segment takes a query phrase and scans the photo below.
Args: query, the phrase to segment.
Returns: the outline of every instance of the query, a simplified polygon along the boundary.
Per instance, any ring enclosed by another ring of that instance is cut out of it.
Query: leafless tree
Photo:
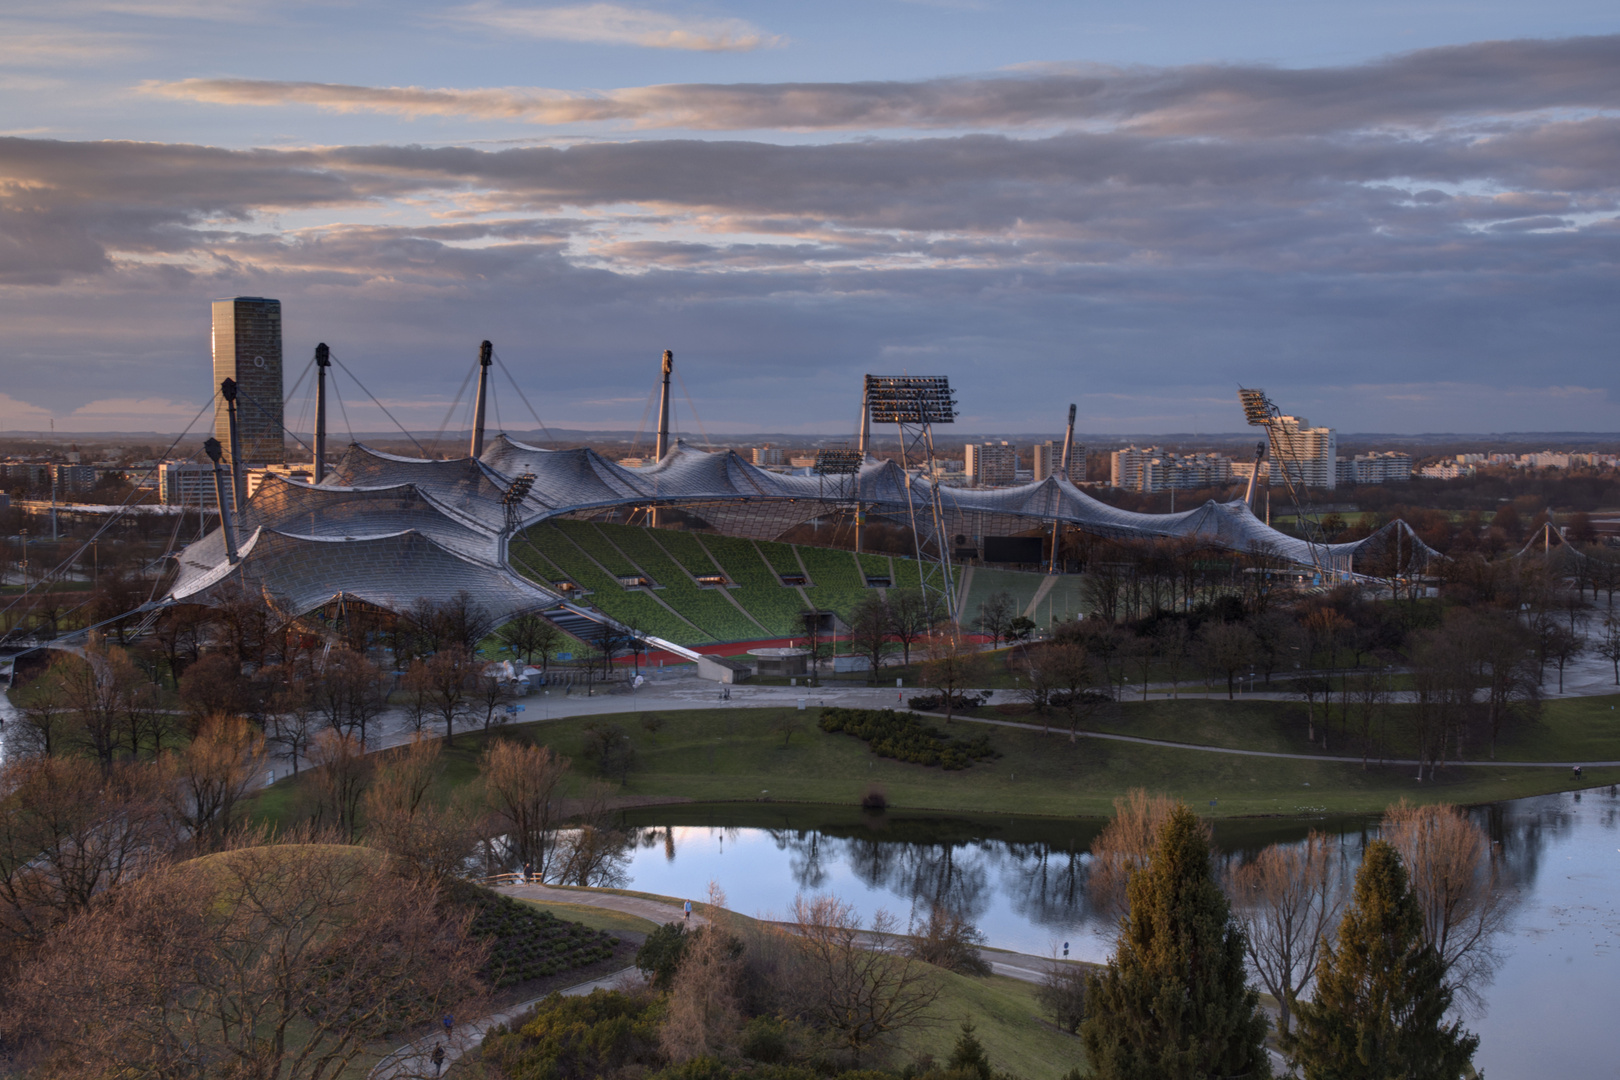
[[[452,646],[434,654],[418,668],[414,664],[407,675],[408,681],[420,677],[434,711],[445,726],[445,740],[448,745],[453,745],[455,722],[466,716],[469,709],[476,676],[476,664],[471,655],[461,648]],[[413,687],[419,685],[413,681],[408,684]]]
[[[64,690],[56,680],[48,676],[37,680],[17,702],[18,727],[13,732],[13,745],[17,752],[51,756],[65,751],[70,737],[72,715]]]
[[[863,936],[862,922],[852,906],[831,896],[807,899],[802,896],[796,897],[792,911],[792,926],[804,963],[804,972],[815,1015],[859,1061],[862,1054],[875,1042],[926,1020],[940,992],[929,966],[902,953],[876,951]],[[875,913],[866,932],[879,938],[897,932],[899,925],[893,916],[881,910]]]
[[[236,810],[251,789],[263,761],[265,741],[262,735],[243,719],[222,716],[205,722],[183,750],[169,752],[161,761],[168,782],[167,801],[174,819],[183,827],[195,850],[208,851],[221,847],[236,823]]]
[[[1129,909],[1127,885],[1132,874],[1146,866],[1157,843],[1158,834],[1174,808],[1174,802],[1164,795],[1151,795],[1139,788],[1114,801],[1114,816],[1090,846],[1092,859],[1088,873],[1086,895],[1093,909],[1115,931]]]
[[[550,654],[563,639],[561,631],[549,620],[538,614],[529,613],[517,616],[501,627],[500,636],[516,655],[520,656],[526,663],[532,664],[535,656],[540,655],[542,668],[544,672]]]
[[[531,868],[542,881],[549,876],[554,855],[553,833],[562,818],[562,791],[570,769],[570,759],[558,755],[548,747],[524,745],[497,738],[489,743],[479,764],[484,797],[517,863]]]
[[[270,697],[266,727],[268,741],[284,750],[291,760],[293,774],[298,775],[301,758],[308,754],[318,728],[314,696],[307,679],[291,674],[280,682]]]
[[[481,718],[483,730],[487,733],[493,727],[506,722],[506,707],[513,700],[514,692],[511,682],[504,678],[504,672],[496,665],[477,665],[483,667],[476,676],[471,697],[475,716]]]
[[[1249,962],[1260,982],[1279,1004],[1278,1030],[1284,1037],[1289,1033],[1294,1003],[1307,991],[1314,977],[1323,943],[1332,937],[1345,901],[1346,883],[1343,861],[1335,839],[1313,830],[1303,843],[1267,846],[1255,859],[1239,867],[1231,880],[1234,908],[1244,930]]]
[[[1191,651],[1192,643],[1186,624],[1177,618],[1161,622],[1155,634],[1158,652],[1172,683],[1172,697],[1177,694],[1181,675]]]
[[[931,608],[922,590],[918,589],[890,590],[887,606],[889,621],[889,632],[902,648],[903,663],[909,668],[912,647],[930,631],[938,620],[936,614]]]
[[[362,654],[347,648],[338,648],[331,651],[311,685],[317,712],[329,727],[346,735],[357,737],[362,747],[367,745],[370,725],[386,709],[387,697],[382,672]]]
[[[1620,623],[1611,617],[1604,621],[1601,633],[1594,645],[1595,651],[1613,665],[1616,685],[1620,685]]]
[[[874,590],[860,599],[851,612],[849,619],[851,645],[854,650],[868,658],[872,677],[876,678],[880,668],[884,651],[889,639],[891,621],[886,600]]]
[[[1488,836],[1455,805],[1410,806],[1403,801],[1387,810],[1379,833],[1398,850],[1408,873],[1410,886],[1423,914],[1425,938],[1433,945],[1447,971],[1447,982],[1463,997],[1478,1002],[1478,992],[1501,959],[1494,945],[1511,911],[1511,895],[1503,880]]]
[[[999,646],[1002,639],[1006,637],[1012,619],[1019,614],[1010,595],[1004,591],[992,594],[982,602],[975,623],[976,628],[982,633],[988,634],[992,639],[992,647]]]
[[[467,935],[468,916],[445,912],[431,887],[400,878],[385,861],[332,844],[240,848],[211,860],[146,875],[113,895],[106,904],[64,926],[17,978],[14,1031],[37,1046],[44,1073],[71,1076],[250,1076],[297,1080],[329,1080],[345,1073],[376,1040],[434,1021],[443,1012],[477,1006],[484,950]]]
[[[1567,663],[1585,651],[1585,642],[1577,633],[1562,626],[1556,626],[1551,628],[1546,637],[1546,655],[1557,664],[1558,676],[1558,693],[1563,693],[1565,671]]]
[[[1039,662],[1045,671],[1052,691],[1051,700],[1064,710],[1069,723],[1071,744],[1078,742],[1078,727],[1081,720],[1094,712],[1107,699],[1107,695],[1094,689],[1097,681],[1097,667],[1090,652],[1082,642],[1072,637],[1061,637],[1039,648]]]
[[[52,928],[85,909],[105,893],[164,859],[174,844],[173,832],[163,808],[163,777],[145,764],[116,764],[103,771],[93,760],[77,756],[16,758],[0,766],[0,949],[36,943]]]
[[[440,743],[418,736],[406,745],[377,754],[375,778],[361,797],[367,843],[391,854],[414,876],[439,882],[460,874],[478,842],[480,815],[475,805],[476,793],[466,786],[458,787],[443,806],[429,796],[439,773]]]
[[[946,722],[951,723],[955,702],[961,691],[972,686],[983,676],[982,657],[966,640],[956,627],[946,627],[934,633],[926,643],[925,658],[920,665],[919,677],[921,684],[940,691],[943,696]]]
[[[371,777],[373,763],[355,738],[330,728],[320,732],[315,738],[310,756],[312,779],[311,789],[315,794],[317,823],[352,842],[357,831],[360,802]]]
[[[723,928],[713,923],[690,933],[669,989],[667,1018],[659,1033],[660,1047],[671,1060],[679,1062],[718,1053],[733,1042],[744,1020],[737,986],[742,973],[740,942]]]
[[[1258,644],[1252,631],[1240,623],[1207,622],[1199,631],[1199,651],[1204,665],[1226,678],[1229,700],[1235,698],[1235,684],[1238,673],[1254,663],[1258,654]]]

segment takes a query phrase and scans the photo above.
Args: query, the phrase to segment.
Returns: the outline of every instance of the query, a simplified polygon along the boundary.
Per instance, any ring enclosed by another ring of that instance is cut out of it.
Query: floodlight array
[[[1239,388],[1239,398],[1247,423],[1253,426],[1265,426],[1270,424],[1277,412],[1262,390]]]
[[[872,422],[914,425],[952,423],[956,417],[956,402],[946,377],[880,376],[867,375],[865,383],[866,400]]]
[[[528,496],[537,478],[534,473],[525,473],[516,477],[502,495],[502,504],[510,507],[522,503]]]
[[[819,475],[852,475],[858,473],[862,465],[862,456],[859,450],[839,449],[824,449],[817,452],[813,471]]]

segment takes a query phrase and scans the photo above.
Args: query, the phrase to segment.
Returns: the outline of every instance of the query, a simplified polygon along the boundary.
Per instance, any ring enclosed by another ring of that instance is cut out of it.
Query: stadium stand
[[[691,534],[720,565],[727,576],[736,585],[729,592],[742,606],[774,636],[790,637],[800,632],[799,615],[805,608],[798,589],[782,585],[777,574],[766,562],[751,540],[710,534],[700,536]]]

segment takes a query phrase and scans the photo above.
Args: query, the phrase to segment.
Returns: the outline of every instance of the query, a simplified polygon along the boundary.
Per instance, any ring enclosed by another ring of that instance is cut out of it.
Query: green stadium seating
[[[790,637],[802,632],[798,616],[806,608],[797,590],[781,584],[778,575],[765,561],[751,540],[710,534],[692,535],[719,562],[726,575],[735,585],[729,593],[746,608],[752,616],[776,636]]]

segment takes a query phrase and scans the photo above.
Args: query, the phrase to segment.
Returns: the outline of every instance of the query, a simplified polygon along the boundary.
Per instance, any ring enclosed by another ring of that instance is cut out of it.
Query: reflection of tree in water
[[[990,907],[989,870],[982,853],[998,845],[994,842],[976,843],[980,858],[966,853],[970,845],[903,843],[856,839],[847,842],[847,858],[854,873],[871,887],[887,889],[907,898],[915,906],[936,905],[947,909],[970,921],[980,920]]]
[[[795,884],[800,892],[816,892],[822,889],[828,879],[825,846],[830,843],[834,845],[832,855],[835,860],[838,853],[836,841],[831,841],[816,830],[803,831],[771,830],[769,833],[778,849],[789,853],[789,870]]]
[[[1085,886],[1089,855],[1072,848],[1061,849],[1049,844],[1002,844],[994,854],[1003,886],[1016,912],[1034,924],[1047,927],[1066,927],[1095,917],[1088,907]]]
[[[629,865],[639,837],[632,833],[588,825],[558,834],[559,852],[553,881],[558,884],[610,888],[623,888],[629,883]]]

